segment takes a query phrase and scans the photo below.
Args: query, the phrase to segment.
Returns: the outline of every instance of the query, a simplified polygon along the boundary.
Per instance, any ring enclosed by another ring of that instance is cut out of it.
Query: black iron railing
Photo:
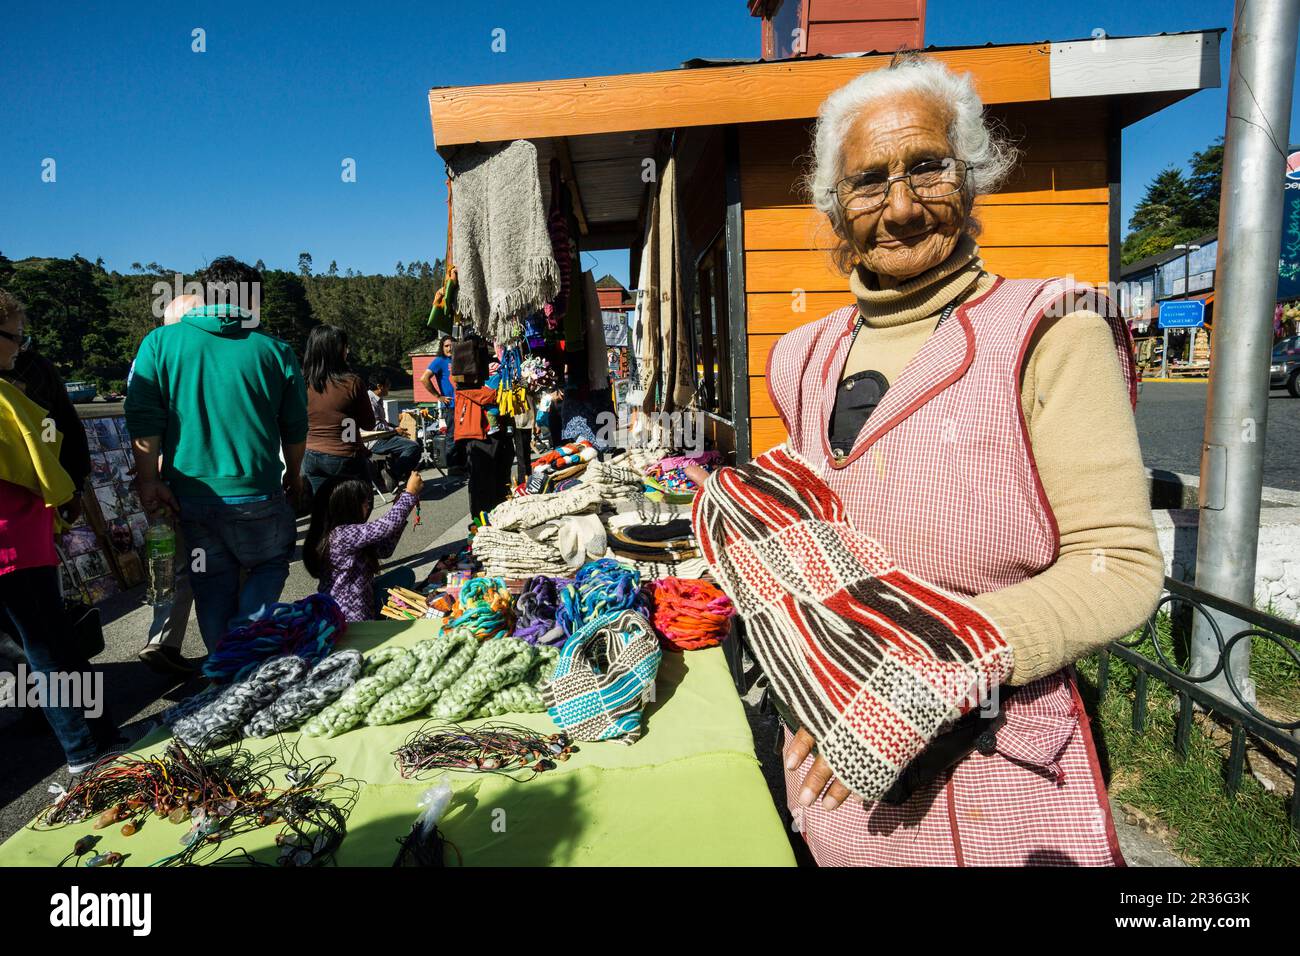
[[[1257,638],[1277,644],[1300,672],[1300,626],[1166,577],[1165,592],[1144,628],[1130,639],[1114,642],[1099,655],[1098,698],[1103,701],[1108,690],[1110,655],[1117,656],[1135,668],[1132,726],[1135,733],[1143,733],[1146,727],[1149,678],[1154,677],[1173,690],[1179,704],[1173,745],[1180,756],[1186,758],[1194,708],[1198,706],[1226,722],[1232,732],[1225,786],[1229,796],[1235,796],[1244,772],[1248,734],[1292,757],[1294,777],[1300,777],[1300,740],[1294,734],[1300,727],[1300,720],[1287,721],[1272,718],[1257,709],[1243,690],[1243,675],[1233,674],[1231,654],[1239,642]],[[1163,646],[1158,624],[1168,618],[1173,647],[1189,647],[1192,619],[1197,613],[1210,625],[1219,649],[1217,665],[1208,673],[1193,677],[1176,658],[1182,655],[1190,665],[1190,654],[1168,653]],[[1225,640],[1217,620],[1206,612],[1209,607],[1250,625]],[[1300,829],[1300,780],[1293,780],[1294,790],[1290,805],[1291,826]],[[1234,700],[1214,694],[1203,685],[1221,675]],[[1135,650],[1147,640],[1154,651],[1155,661]]]

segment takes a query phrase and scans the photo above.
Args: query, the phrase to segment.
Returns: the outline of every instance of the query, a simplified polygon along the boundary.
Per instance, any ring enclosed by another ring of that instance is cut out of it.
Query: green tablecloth
[[[720,648],[665,655],[640,741],[630,747],[616,742],[580,743],[581,753],[524,783],[493,774],[451,773],[455,797],[440,829],[459,850],[466,865],[794,865],[792,852],[753,752],[752,738]],[[390,865],[419,810],[417,800],[429,782],[403,781],[390,754],[423,721],[422,717],[387,727],[363,727],[329,740],[295,736],[304,755],[329,754],[337,757],[336,771],[364,782],[348,821],[348,833],[336,856],[340,865]],[[89,821],[52,830],[24,829],[0,846],[0,865],[55,865],[82,835],[97,832],[104,836],[96,850],[128,853],[127,865],[146,865],[176,852],[185,827],[152,817],[133,837],[122,837],[119,825],[94,831]],[[437,622],[380,622],[352,624],[343,643],[367,652],[385,643],[408,645],[437,634]],[[227,841],[221,850],[240,845],[269,863],[277,858],[273,826]],[[501,719],[552,732],[556,729],[545,714],[509,715]],[[161,752],[167,738],[160,732],[141,753]],[[274,746],[274,741],[248,740],[249,749]]]

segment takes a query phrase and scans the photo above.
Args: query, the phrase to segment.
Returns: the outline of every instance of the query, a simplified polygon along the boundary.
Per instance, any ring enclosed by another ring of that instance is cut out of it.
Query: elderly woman
[[[763,635],[760,663],[795,699],[781,703],[791,727],[785,751],[789,807],[816,860],[823,865],[1122,865],[1094,745],[1071,664],[1142,623],[1159,597],[1162,572],[1132,411],[1134,379],[1127,329],[1106,299],[1067,280],[1008,280],[984,269],[976,242],[975,198],[996,189],[1015,162],[1014,152],[990,132],[971,81],[935,61],[912,56],[858,78],[828,96],[818,120],[810,191],[838,239],[835,255],[856,302],[784,336],[771,352],[767,386],[791,436],[785,448],[709,479],[695,517],[706,551],[727,565],[721,575],[761,610],[746,621]],[[875,711],[861,704],[878,661],[903,659],[843,646],[842,635],[884,634],[876,646],[924,642],[934,674],[967,650],[1001,684],[997,708],[966,709],[922,733],[906,700],[877,698]],[[803,592],[783,582],[798,575],[815,592],[818,560],[792,548],[746,563],[746,540],[787,535],[808,528],[809,551],[828,549],[821,577],[842,591],[800,608]],[[918,740],[877,800],[858,800],[871,786],[844,784],[865,765],[889,766],[891,744],[911,734]],[[787,666],[807,679],[782,682],[771,672]],[[863,691],[844,676],[860,665]],[[788,569],[771,555],[795,553]],[[844,608],[828,625],[826,607]]]

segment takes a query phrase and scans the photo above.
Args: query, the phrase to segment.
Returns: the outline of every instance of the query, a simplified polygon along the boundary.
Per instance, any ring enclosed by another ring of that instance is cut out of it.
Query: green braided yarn
[[[414,715],[428,707],[440,693],[467,669],[478,649],[478,643],[472,634],[461,631],[442,632],[437,638],[416,643],[410,650],[418,662],[410,677],[402,684],[384,694],[365,717],[364,722],[370,726],[392,724]]]
[[[559,659],[560,651],[558,647],[547,645],[535,645],[537,659],[521,683],[505,687],[489,695],[473,714],[476,718],[498,716],[509,713],[532,713],[546,710],[541,691],[542,684],[549,680]]]
[[[417,659],[409,649],[389,646],[379,648],[367,659],[365,675],[354,684],[336,701],[323,710],[304,725],[302,732],[311,737],[333,737],[358,725],[374,705],[386,692],[400,685],[408,679],[416,667]]]
[[[432,710],[433,717],[454,721],[465,719],[492,693],[524,679],[536,661],[536,651],[533,646],[517,638],[506,637],[483,641],[469,669],[439,698]]]
[[[440,639],[444,637],[454,642],[455,649],[444,666],[437,671],[432,680],[432,685],[436,693],[431,701],[439,699],[471,666],[481,647],[482,643],[475,632],[469,627],[454,627],[441,633]]]

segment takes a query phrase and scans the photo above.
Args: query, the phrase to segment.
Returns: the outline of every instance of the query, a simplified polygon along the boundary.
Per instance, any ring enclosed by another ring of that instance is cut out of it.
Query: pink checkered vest
[[[1039,479],[1020,404],[1020,372],[1033,331],[1050,308],[1063,313],[1086,307],[1108,317],[1132,401],[1137,396],[1129,330],[1107,299],[1068,280],[997,280],[988,292],[959,306],[934,332],[888,390],[851,448],[830,448],[827,425],[851,344],[857,308],[848,306],[784,335],[772,350],[767,369],[768,389],[788,432],[790,446],[817,467],[822,478],[839,494],[854,525],[877,539],[900,567],[930,582],[968,596],[1008,587],[1046,570],[1059,556],[1059,532]],[[997,754],[973,753],[902,806],[868,805],[866,813],[799,808],[791,798],[791,812],[819,862],[834,865],[962,864],[1020,865],[1049,862],[1080,866],[1121,863],[1096,755],[1070,668],[1005,697],[1006,724],[998,734]],[[786,775],[791,788],[801,782],[803,768]]]

